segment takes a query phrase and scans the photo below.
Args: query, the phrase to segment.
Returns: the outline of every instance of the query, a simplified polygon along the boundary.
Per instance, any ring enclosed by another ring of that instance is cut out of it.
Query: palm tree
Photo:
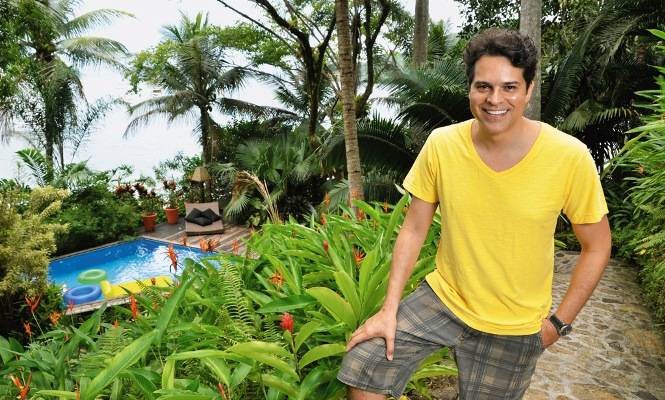
[[[413,44],[413,63],[414,67],[419,67],[427,61],[427,56],[428,52],[427,47],[428,42],[429,20],[429,0],[416,0],[415,7],[415,24]]]
[[[198,13],[193,20],[183,14],[179,26],[171,25],[164,27],[164,38],[156,49],[138,54],[134,61],[133,79],[155,85],[161,89],[164,95],[146,100],[129,107],[129,111],[133,119],[126,128],[125,136],[150,122],[156,117],[166,117],[169,123],[179,119],[199,121],[195,130],[202,146],[203,162],[209,165],[215,158],[219,144],[217,138],[220,127],[213,117],[213,110],[230,113],[248,113],[256,115],[262,115],[275,110],[223,96],[240,88],[248,75],[247,71],[240,67],[234,67],[224,58],[223,49],[216,42],[211,28],[208,24],[207,16]]]
[[[349,15],[348,0],[336,0],[336,21],[338,37],[338,47],[340,71],[341,95],[343,113],[344,133],[346,152],[346,161],[349,185],[350,201],[363,198],[362,176],[357,134],[355,102],[356,77],[354,72],[351,47],[351,37],[349,25]],[[355,211],[355,205],[351,207]]]
[[[520,15],[520,32],[528,36],[533,40],[539,55],[541,54],[541,34],[542,0],[521,0]],[[540,86],[541,75],[540,71],[541,65],[539,64],[536,70],[536,74],[533,81],[534,86],[531,99],[526,110],[526,116],[532,119],[539,120],[541,111],[541,84]]]
[[[75,0],[50,1],[46,0],[26,0],[21,2],[16,18],[20,21],[25,35],[21,40],[21,44],[31,63],[27,73],[21,77],[21,90],[24,102],[32,103],[35,107],[13,110],[22,119],[28,119],[28,124],[37,128],[34,133],[41,135],[39,142],[43,143],[50,177],[55,157],[54,150],[58,149],[61,167],[64,168],[64,146],[67,127],[76,124],[77,116],[76,111],[86,100],[82,90],[78,68],[87,65],[105,65],[117,68],[123,68],[120,61],[126,53],[125,47],[119,42],[105,38],[81,36],[87,31],[100,25],[110,23],[114,18],[130,14],[118,10],[104,9],[96,10],[77,16],[74,9],[77,4]],[[8,129],[3,134],[12,133]]]

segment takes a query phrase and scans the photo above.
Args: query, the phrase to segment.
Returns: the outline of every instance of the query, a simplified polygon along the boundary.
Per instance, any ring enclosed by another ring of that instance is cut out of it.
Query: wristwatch
[[[572,330],[572,325],[563,322],[554,314],[552,314],[549,318],[549,320],[554,326],[557,332],[560,337],[568,335]]]

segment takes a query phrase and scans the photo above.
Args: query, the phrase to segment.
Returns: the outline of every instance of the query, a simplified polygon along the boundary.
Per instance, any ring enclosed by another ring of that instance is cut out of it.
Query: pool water
[[[168,276],[175,277],[167,252],[169,243],[144,238],[140,238],[131,241],[118,243],[85,252],[59,258],[52,261],[49,266],[49,280],[59,286],[65,285],[65,290],[82,285],[77,279],[80,273],[89,269],[101,269],[107,272],[107,279],[112,285],[146,279],[157,276]],[[177,274],[181,273],[186,258],[199,259],[207,254],[198,249],[175,244],[174,249],[178,257],[178,269]]]

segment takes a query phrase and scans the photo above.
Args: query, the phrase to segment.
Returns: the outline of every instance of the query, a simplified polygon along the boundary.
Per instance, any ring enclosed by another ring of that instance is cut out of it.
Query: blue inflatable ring
[[[78,275],[78,279],[79,283],[86,284],[97,283],[106,280],[107,272],[101,269],[90,269],[82,272]]]
[[[89,302],[93,301],[97,299],[101,296],[101,290],[99,286],[88,285],[84,285],[69,289],[64,295],[64,300],[65,304],[80,304]]]

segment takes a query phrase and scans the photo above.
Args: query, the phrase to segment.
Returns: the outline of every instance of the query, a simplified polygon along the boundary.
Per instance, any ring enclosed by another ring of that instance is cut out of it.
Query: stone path
[[[657,329],[641,299],[636,270],[613,260],[608,266],[601,281],[589,301],[576,320],[573,335],[561,339],[547,350],[540,359],[525,400],[614,400],[624,399],[647,400],[665,400],[665,340]],[[553,290],[554,304],[558,304],[564,295],[570,279],[570,274],[578,255],[572,252],[559,252],[556,259]]]
[[[665,400],[665,339],[655,325],[642,301],[640,288],[637,282],[637,271],[613,259],[606,269],[603,278],[575,322],[573,335],[563,338],[546,350],[539,360],[531,385],[523,400]],[[556,252],[553,294],[555,306],[560,302],[568,286],[572,269],[578,256],[576,252]],[[456,399],[456,383],[454,377],[432,382],[431,393],[436,400]]]

